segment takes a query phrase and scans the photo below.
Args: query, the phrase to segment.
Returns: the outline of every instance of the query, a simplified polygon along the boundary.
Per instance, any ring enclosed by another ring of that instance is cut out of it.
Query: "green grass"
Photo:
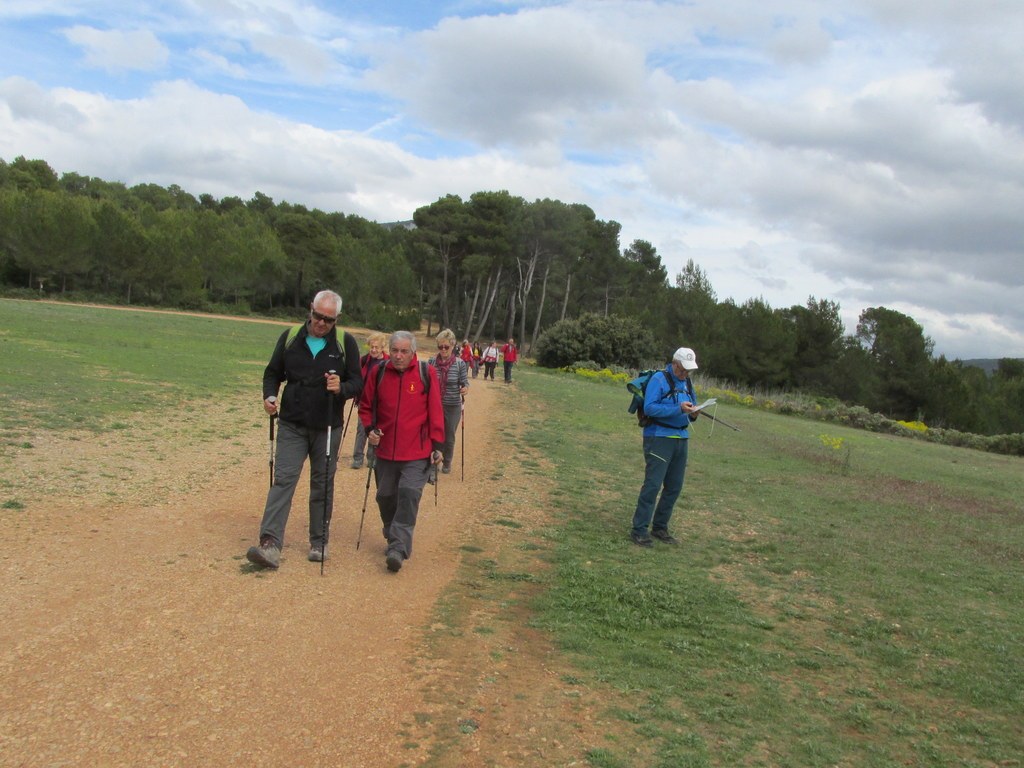
[[[625,388],[549,372],[525,370],[518,378],[519,413],[528,413],[522,447],[537,450],[555,464],[551,537],[556,545],[556,565],[535,608],[537,625],[550,631],[592,680],[620,691],[616,713],[654,753],[636,765],[679,766],[790,765],[890,765],[979,766],[1018,763],[1024,744],[1024,528],[1020,491],[1024,463],[1020,459],[928,444],[733,406],[721,415],[743,429],[738,433],[701,423],[694,429],[686,485],[672,525],[683,546],[640,550],[626,536],[643,472],[639,430],[627,412]],[[590,758],[593,765],[630,765],[631,751],[604,748]],[[842,439],[844,470],[837,471],[835,439]]]
[[[103,431],[125,429],[127,416],[164,410],[193,408],[201,399],[223,393],[251,389],[258,396],[262,370],[283,327],[261,323],[227,322],[222,319],[0,299],[0,357],[4,361],[0,384],[0,398],[5,404],[0,420],[7,448],[15,431],[31,432],[38,429]]]

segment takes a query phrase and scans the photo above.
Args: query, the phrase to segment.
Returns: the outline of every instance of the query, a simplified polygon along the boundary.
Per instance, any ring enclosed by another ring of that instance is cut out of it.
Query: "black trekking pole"
[[[347,431],[350,421],[351,423],[354,408],[355,408],[357,398],[354,396],[351,402],[350,409],[348,417],[343,426],[342,439],[342,444],[347,436]]]
[[[374,471],[376,460],[376,445],[368,444],[366,450],[366,459],[368,470],[363,504],[357,538],[356,550],[360,548],[361,538],[367,505],[371,478]]]
[[[274,422],[277,414],[271,414],[269,417],[269,470],[270,486],[272,489],[274,482],[274,436],[275,438]]]
[[[719,417],[714,416],[713,414],[706,411],[701,412],[713,421],[711,422],[717,423],[721,423],[722,425],[735,431],[741,431],[739,428],[725,421]]]
[[[428,482],[432,483],[434,487],[434,492],[435,508],[438,504],[438,492],[439,476],[437,464],[433,463],[433,452],[430,458],[431,463],[428,472]]]
[[[461,463],[461,481],[464,482],[465,476],[465,396],[462,394],[461,411]]]
[[[320,566],[320,575],[324,575],[324,563],[327,557],[329,521],[328,516],[328,490],[330,486],[330,469],[331,449],[332,427],[334,396],[328,389],[327,414],[327,435],[325,455],[325,471],[323,512],[322,521],[323,525],[322,534],[323,538],[322,543]],[[329,370],[328,376],[336,375],[336,370]]]

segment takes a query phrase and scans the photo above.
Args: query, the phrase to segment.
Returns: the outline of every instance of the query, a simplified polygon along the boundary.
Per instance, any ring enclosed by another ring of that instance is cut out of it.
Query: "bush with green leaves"
[[[579,361],[592,361],[602,368],[615,365],[627,368],[640,368],[664,363],[663,356],[651,332],[634,319],[620,316],[603,316],[590,313],[554,324],[539,337],[535,346],[535,354],[538,365],[549,368],[563,368]]]

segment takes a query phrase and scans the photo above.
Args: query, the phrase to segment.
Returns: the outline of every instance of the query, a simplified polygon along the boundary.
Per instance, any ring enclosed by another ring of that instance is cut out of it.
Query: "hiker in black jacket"
[[[327,556],[324,523],[330,521],[333,504],[333,488],[345,401],[360,396],[362,385],[358,343],[349,333],[337,331],[336,322],[342,306],[342,298],[334,291],[321,291],[314,297],[307,322],[282,333],[264,373],[263,384],[263,405],[266,413],[279,419],[273,483],[268,494],[260,530],[259,546],[249,547],[247,559],[260,566],[275,569],[279,566],[284,533],[295,489],[306,458],[310,459],[309,524],[309,561],[320,562]],[[325,466],[328,412],[331,416],[331,438],[330,467]],[[282,381],[286,384],[279,403],[276,396]]]

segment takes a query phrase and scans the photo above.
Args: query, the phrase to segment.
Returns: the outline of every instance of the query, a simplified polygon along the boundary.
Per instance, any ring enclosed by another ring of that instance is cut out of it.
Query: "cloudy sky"
[[[43,158],[59,173],[71,171],[127,183],[177,184],[193,194],[250,198],[253,193],[384,222],[411,218],[413,210],[444,195],[503,189],[530,200],[546,197],[589,204],[600,219],[621,222],[623,248],[637,238],[653,242],[673,279],[691,257],[706,273],[720,300],[761,297],[775,308],[805,303],[810,296],[838,301],[850,332],[863,308],[882,305],[914,317],[946,357],[1024,357],[1024,2],[1017,0],[696,0],[690,2],[474,0],[4,0],[0,2],[0,159]]]

